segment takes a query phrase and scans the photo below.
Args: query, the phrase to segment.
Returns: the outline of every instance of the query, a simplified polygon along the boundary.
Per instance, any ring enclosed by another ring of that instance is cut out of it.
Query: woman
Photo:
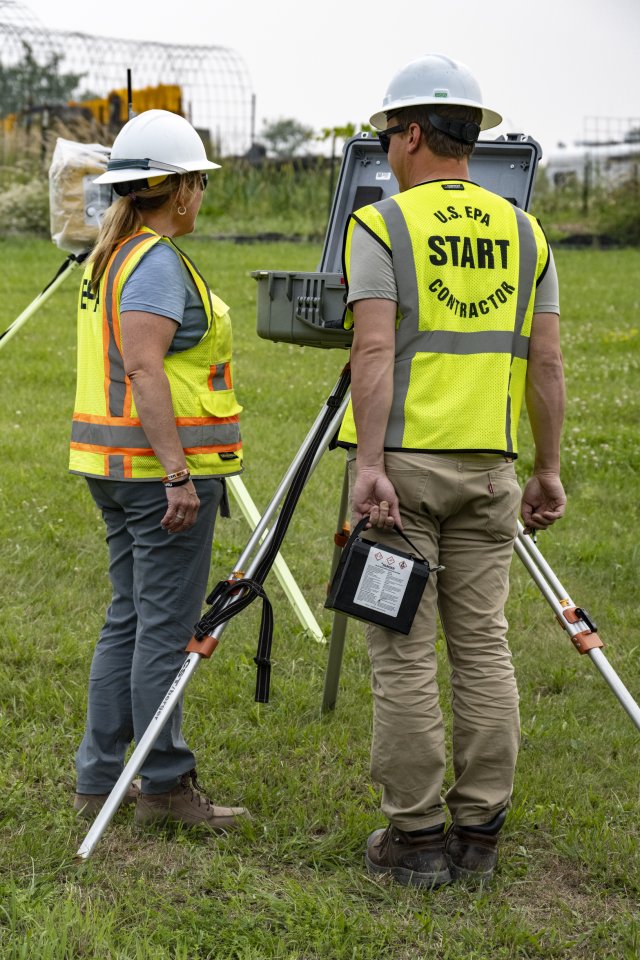
[[[71,441],[70,471],[85,476],[91,493],[105,520],[113,594],[91,666],[86,730],[76,758],[77,782],[74,809],[90,818],[98,812],[123,769],[125,753],[132,740],[140,740],[185,658],[184,650],[199,619],[206,590],[215,517],[225,497],[224,477],[242,471],[239,407],[233,389],[228,307],[210,291],[194,264],[173,244],[173,239],[192,232],[207,183],[207,171],[219,167],[207,159],[200,136],[184,118],[162,110],[150,110],[130,120],[116,138],[107,170],[95,183],[111,183],[119,197],[108,210],[82,282],[78,311],[78,380]],[[182,737],[180,706],[167,724],[141,768],[141,787],[132,784],[126,801],[136,803],[135,818],[139,824],[168,819],[224,830],[235,826],[245,809],[217,807],[201,794],[195,778],[195,759]]]

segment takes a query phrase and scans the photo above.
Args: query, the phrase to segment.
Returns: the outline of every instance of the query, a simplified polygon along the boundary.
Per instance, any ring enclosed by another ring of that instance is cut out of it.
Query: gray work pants
[[[184,533],[169,534],[159,526],[168,504],[161,482],[130,482],[87,478],[89,489],[105,520],[112,597],[91,664],[86,729],[76,757],[78,793],[108,794],[122,772],[126,752],[132,740],[139,741],[186,658],[185,648],[201,615],[208,580],[215,516],[223,494],[223,483],[215,478],[194,480],[200,504],[196,525]],[[195,759],[181,735],[181,707],[179,703],[141,768],[143,792],[151,794],[165,793],[176,786],[181,775],[195,768]]]
[[[399,829],[418,830],[445,822],[445,802],[455,822],[462,825],[485,824],[510,803],[519,741],[518,693],[506,635],[507,623],[504,613],[521,495],[512,463],[499,456],[428,454],[400,452],[385,454],[386,471],[398,495],[404,531],[432,565],[442,564],[446,569],[430,578],[408,637],[367,623],[366,636],[371,663],[374,718],[371,774],[383,786],[382,811]],[[443,798],[442,794],[446,765],[445,733],[439,698],[435,644],[438,612],[445,633],[452,691],[454,781]],[[370,528],[366,536],[406,551],[408,545],[395,533]],[[351,483],[355,480],[354,452],[349,465]]]

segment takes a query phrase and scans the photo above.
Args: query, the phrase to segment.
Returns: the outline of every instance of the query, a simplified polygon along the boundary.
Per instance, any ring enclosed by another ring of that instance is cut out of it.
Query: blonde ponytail
[[[142,224],[142,219],[139,211],[134,204],[131,197],[127,196],[118,198],[108,209],[101,226],[97,242],[91,254],[92,270],[92,276],[91,285],[94,293],[97,291],[101,277],[113,252],[121,240],[128,236],[137,232]]]
[[[188,205],[200,183],[201,174],[196,172],[182,175],[172,174],[154,186],[136,190],[136,181],[131,182],[131,191],[128,195],[119,197],[108,209],[101,225],[97,241],[90,258],[92,265],[92,273],[91,284],[92,290],[95,294],[108,263],[116,248],[123,240],[139,231],[144,224],[144,214],[146,210],[156,210],[171,202],[178,206]]]

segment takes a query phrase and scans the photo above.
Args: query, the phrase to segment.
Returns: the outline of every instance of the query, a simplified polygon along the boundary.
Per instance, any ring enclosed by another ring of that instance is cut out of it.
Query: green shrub
[[[49,193],[48,182],[46,178],[31,180],[25,183],[15,182],[3,191],[0,195],[0,231],[4,234],[23,234],[25,233],[49,236]]]
[[[266,234],[280,235],[321,242],[326,234],[330,205],[341,161],[337,156],[332,176],[328,159],[323,157],[298,158],[288,161],[268,160],[260,166],[252,165],[245,158],[222,158],[222,167],[211,176],[198,221],[198,235],[232,236]],[[640,246],[640,181],[638,173],[617,189],[610,189],[595,177],[586,187],[578,180],[568,180],[562,187],[551,184],[544,168],[539,167],[530,211],[540,219],[552,244],[573,237],[597,238],[605,236],[618,244]],[[9,135],[0,134],[0,230],[7,234],[30,233],[47,235],[49,226],[47,172],[57,136],[88,143],[103,139],[90,126],[69,128],[60,124],[50,131],[43,142],[39,131],[18,129]]]
[[[198,230],[202,233],[235,234],[254,234],[264,232],[273,232],[321,240],[326,229],[329,204],[330,175],[328,164],[321,158],[310,158],[309,163],[298,160],[282,162],[267,161],[263,166],[254,166],[241,159],[228,158],[222,161],[222,168],[212,175],[199,216]]]
[[[634,245],[640,245],[640,184],[637,177],[632,177],[618,188],[604,195],[600,202],[597,214],[597,227],[600,234],[609,237],[617,243],[628,246]]]

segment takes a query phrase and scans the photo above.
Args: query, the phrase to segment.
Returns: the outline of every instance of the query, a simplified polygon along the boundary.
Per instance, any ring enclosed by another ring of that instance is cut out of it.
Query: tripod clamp
[[[582,608],[573,606],[564,610],[562,614],[566,621],[571,624],[582,623],[586,625],[587,629],[571,634],[571,640],[574,645],[580,654],[584,654],[593,649],[602,648],[604,645],[598,634],[596,624],[589,617],[586,611]]]

